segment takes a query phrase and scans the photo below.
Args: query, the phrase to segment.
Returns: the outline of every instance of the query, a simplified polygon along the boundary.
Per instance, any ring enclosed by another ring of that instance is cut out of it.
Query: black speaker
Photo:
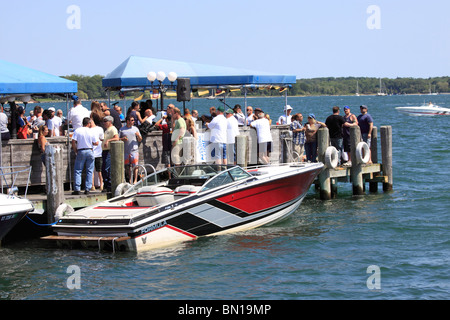
[[[191,94],[190,79],[188,78],[178,78],[177,81],[177,100],[178,102],[183,101],[190,101],[191,99]]]

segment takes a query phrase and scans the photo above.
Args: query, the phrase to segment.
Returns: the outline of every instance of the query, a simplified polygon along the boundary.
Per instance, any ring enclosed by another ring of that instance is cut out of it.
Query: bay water
[[[367,192],[362,196],[353,196],[351,183],[338,183],[338,198],[323,202],[312,186],[302,205],[288,218],[273,225],[235,234],[202,238],[161,249],[140,253],[117,253],[60,249],[42,240],[29,238],[6,243],[0,250],[0,299],[11,300],[54,299],[193,300],[226,299],[258,300],[337,299],[351,300],[360,299],[450,299],[450,195],[448,191],[450,184],[450,116],[416,117],[401,114],[394,109],[398,106],[420,105],[429,101],[444,107],[450,107],[450,95],[410,95],[400,96],[288,97],[288,104],[306,117],[311,112],[322,122],[331,114],[334,105],[351,107],[351,111],[358,115],[360,105],[366,104],[376,126],[391,125],[393,133],[393,166],[394,178],[393,191],[372,193]],[[285,96],[247,99],[247,105],[261,108],[275,120],[284,112]],[[210,106],[219,107],[222,103],[217,100],[196,99],[186,103],[186,108],[198,110],[200,114],[207,114]],[[244,105],[244,98],[227,98],[225,103],[232,107],[237,103]],[[78,288],[71,285],[73,270],[78,270]],[[65,110],[65,103],[41,104],[45,109],[51,106]],[[171,100],[164,100],[181,108],[184,104]],[[122,106],[125,110],[131,101],[121,101]],[[34,106],[27,105],[27,114]]]

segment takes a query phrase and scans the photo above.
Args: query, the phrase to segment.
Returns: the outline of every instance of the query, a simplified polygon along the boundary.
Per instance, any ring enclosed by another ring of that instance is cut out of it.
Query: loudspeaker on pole
[[[178,78],[177,81],[177,100],[178,102],[183,101],[190,101],[191,99],[191,94],[190,79],[188,78]]]

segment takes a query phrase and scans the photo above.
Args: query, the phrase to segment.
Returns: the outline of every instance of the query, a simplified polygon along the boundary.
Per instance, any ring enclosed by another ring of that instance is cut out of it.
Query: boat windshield
[[[225,185],[233,182],[253,177],[253,176],[241,168],[239,167],[234,167],[218,174],[212,178],[204,185],[200,191],[201,192]]]
[[[170,167],[148,175],[141,180],[126,191],[126,194],[135,192],[142,187],[147,186],[160,184],[170,180],[193,181],[198,181],[200,185],[207,181],[207,189],[210,189],[220,185],[247,178],[252,176],[241,168],[233,165],[214,165],[203,164],[199,165],[194,165]],[[204,186],[202,190],[206,190]]]

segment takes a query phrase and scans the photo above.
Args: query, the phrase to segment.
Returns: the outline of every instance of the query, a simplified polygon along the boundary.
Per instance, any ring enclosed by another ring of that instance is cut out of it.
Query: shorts
[[[368,144],[369,148],[371,147],[371,137],[369,140],[368,135],[368,133],[364,133],[360,134],[362,135],[362,140]]]
[[[136,166],[138,164],[139,160],[139,153],[138,151],[134,151],[127,155],[125,155],[125,165],[129,165],[132,167]]]
[[[97,172],[101,172],[102,170],[103,158],[101,157],[96,157],[95,160],[95,171]]]
[[[212,148],[211,155],[212,159],[226,159],[227,157],[226,148],[226,144],[224,143],[212,143]],[[217,153],[216,151],[217,149]]]

